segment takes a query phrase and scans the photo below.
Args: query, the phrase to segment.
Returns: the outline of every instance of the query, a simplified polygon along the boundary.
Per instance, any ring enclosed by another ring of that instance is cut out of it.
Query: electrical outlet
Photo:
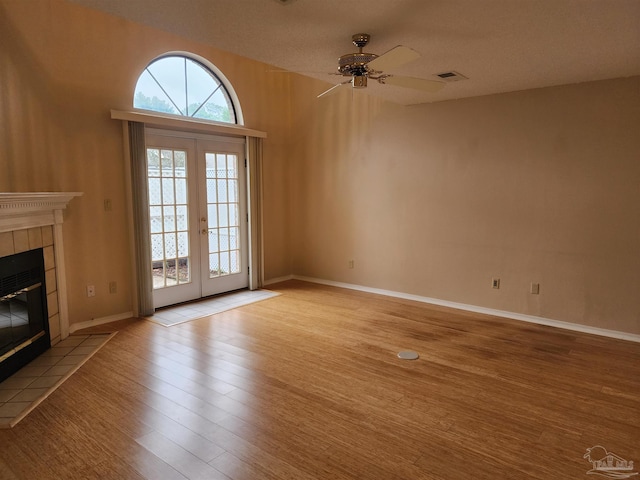
[[[348,264],[348,268],[351,269],[355,268],[354,267],[354,260],[349,260]]]
[[[538,295],[540,290],[540,284],[538,283],[531,283],[530,286],[530,293],[533,294]]]
[[[95,291],[95,286],[93,285],[87,285],[86,289],[87,293],[87,297],[95,297],[96,292]]]
[[[500,287],[500,279],[498,278],[493,278],[492,281],[492,288],[495,289],[499,289]]]
[[[117,284],[115,281],[111,281],[110,283],[109,281],[109,292],[110,294],[114,294],[117,293]]]

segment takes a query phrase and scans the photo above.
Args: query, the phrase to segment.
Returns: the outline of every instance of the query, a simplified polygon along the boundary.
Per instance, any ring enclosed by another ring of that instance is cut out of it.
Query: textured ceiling
[[[343,79],[327,74],[336,70],[338,56],[355,51],[350,35],[363,32],[373,36],[365,51],[379,55],[398,45],[408,46],[421,53],[421,58],[390,73],[432,79],[434,74],[454,70],[466,76],[468,80],[448,84],[438,93],[424,93],[370,81],[367,92],[401,104],[414,104],[604,79],[640,75],[640,0],[294,0],[284,4],[278,0],[70,0],[75,3],[116,15],[278,67],[327,81],[327,88]]]

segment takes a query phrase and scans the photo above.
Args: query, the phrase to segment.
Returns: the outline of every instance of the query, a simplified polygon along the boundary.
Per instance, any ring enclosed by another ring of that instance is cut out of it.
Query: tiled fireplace
[[[1,326],[0,376],[7,376],[9,370],[16,370],[47,348],[57,343],[69,335],[69,323],[67,315],[63,238],[62,234],[63,212],[69,201],[81,193],[51,192],[40,193],[0,193],[0,279],[1,284],[0,322]],[[26,322],[29,315],[34,324],[27,326]],[[39,314],[42,318],[36,319]]]

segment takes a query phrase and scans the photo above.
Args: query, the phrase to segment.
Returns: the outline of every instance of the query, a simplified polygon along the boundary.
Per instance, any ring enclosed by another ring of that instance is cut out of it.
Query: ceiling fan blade
[[[437,81],[411,77],[397,76],[390,76],[392,75],[379,79],[380,83],[414,89],[433,93],[442,89],[446,83]]]
[[[318,98],[331,94],[336,93],[340,87],[344,86],[351,83],[351,79],[349,79],[332,87],[324,92],[318,95],[317,98]]]
[[[419,53],[411,48],[399,45],[371,61],[366,64],[368,71],[374,70],[378,72],[388,71],[410,62],[420,57]]]

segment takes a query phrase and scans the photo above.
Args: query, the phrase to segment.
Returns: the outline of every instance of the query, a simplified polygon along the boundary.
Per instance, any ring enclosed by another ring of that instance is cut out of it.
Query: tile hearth
[[[10,428],[14,426],[21,420],[77,370],[112,337],[115,333],[106,334],[72,335],[57,344],[32,361],[10,377],[0,383],[0,428]]]

